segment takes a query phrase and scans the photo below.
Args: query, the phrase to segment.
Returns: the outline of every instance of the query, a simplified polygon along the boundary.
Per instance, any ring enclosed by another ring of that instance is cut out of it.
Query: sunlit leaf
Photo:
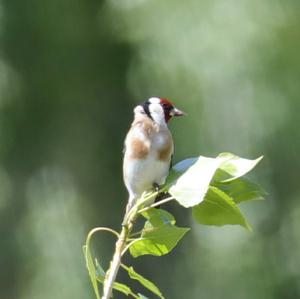
[[[193,208],[193,216],[196,220],[198,222],[202,224],[211,225],[222,226],[228,224],[237,224],[251,230],[251,227],[243,215],[235,202],[225,193],[219,189],[215,187],[210,187],[205,199],[202,203],[198,205]]]
[[[138,295],[139,297],[137,298],[142,299],[149,299],[149,298],[139,293]]]
[[[190,167],[194,164],[196,163],[199,158],[200,157],[193,157],[181,161],[176,164],[171,168],[165,184],[165,189],[167,189],[174,184],[179,177]]]
[[[216,171],[224,161],[229,158],[224,157],[216,158],[209,158],[201,156],[191,165],[177,180],[175,184],[169,189],[169,193],[183,206],[187,208],[194,206],[202,202],[207,191],[210,183]],[[190,160],[191,164],[194,160]],[[185,167],[180,167],[181,169]]]
[[[263,156],[253,160],[241,158],[231,153],[223,153],[218,156],[218,158],[225,158],[224,162],[219,166],[220,170],[217,171],[214,180],[217,181],[227,182],[235,179],[240,177],[244,175],[250,171],[260,162],[263,157]]]
[[[224,192],[233,199],[235,203],[240,203],[245,201],[254,200],[259,200],[264,199],[267,194],[259,185],[245,178],[237,178],[237,179],[223,183],[215,182],[212,184]]]
[[[168,253],[176,246],[179,241],[190,228],[186,228],[178,227],[171,225],[164,225],[150,230],[146,230],[142,235],[142,238],[132,244],[129,249],[132,256],[135,257],[148,254],[153,255],[160,256]]]
[[[86,264],[88,271],[96,296],[97,299],[100,299],[100,294],[98,288],[97,280],[97,276],[95,266],[90,252],[89,247],[85,245],[86,246],[83,246],[84,255],[85,255]]]
[[[130,278],[138,281],[146,288],[161,298],[164,299],[164,297],[161,292],[155,284],[149,280],[145,278],[141,275],[136,272],[133,268],[134,267],[128,267],[122,264],[121,267],[127,271]]]

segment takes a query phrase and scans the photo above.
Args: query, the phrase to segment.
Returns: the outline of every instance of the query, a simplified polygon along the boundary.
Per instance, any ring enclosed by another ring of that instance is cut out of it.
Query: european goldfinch
[[[129,194],[129,198],[127,208],[127,213],[145,191],[149,191],[155,186],[161,185],[164,183],[169,171],[174,148],[172,136],[167,125],[168,121],[174,116],[181,116],[185,114],[173,106],[169,100],[162,98],[152,97],[134,108],[134,120],[128,133],[125,140],[123,167],[123,174],[124,182]]]

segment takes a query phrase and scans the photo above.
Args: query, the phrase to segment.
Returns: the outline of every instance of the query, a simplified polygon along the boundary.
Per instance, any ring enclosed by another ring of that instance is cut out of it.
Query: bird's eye
[[[163,109],[167,112],[171,111],[173,108],[172,106],[166,103],[163,103],[162,105]]]

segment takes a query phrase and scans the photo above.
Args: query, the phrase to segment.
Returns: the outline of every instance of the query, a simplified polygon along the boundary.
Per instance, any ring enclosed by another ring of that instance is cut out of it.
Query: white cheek
[[[159,104],[151,104],[150,103],[149,110],[154,121],[160,125],[166,125],[164,111],[161,105]]]

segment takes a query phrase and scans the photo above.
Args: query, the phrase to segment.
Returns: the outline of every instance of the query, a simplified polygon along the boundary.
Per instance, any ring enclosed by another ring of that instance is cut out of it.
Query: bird
[[[171,162],[174,151],[174,147],[172,135],[168,127],[168,123],[172,117],[176,117],[185,115],[185,113],[175,107],[171,101],[165,98],[151,97],[134,108],[134,119],[126,136],[124,144],[123,169],[123,176],[124,182],[129,194],[128,203],[126,209],[127,214],[144,192],[150,191],[164,183],[171,167]]]

